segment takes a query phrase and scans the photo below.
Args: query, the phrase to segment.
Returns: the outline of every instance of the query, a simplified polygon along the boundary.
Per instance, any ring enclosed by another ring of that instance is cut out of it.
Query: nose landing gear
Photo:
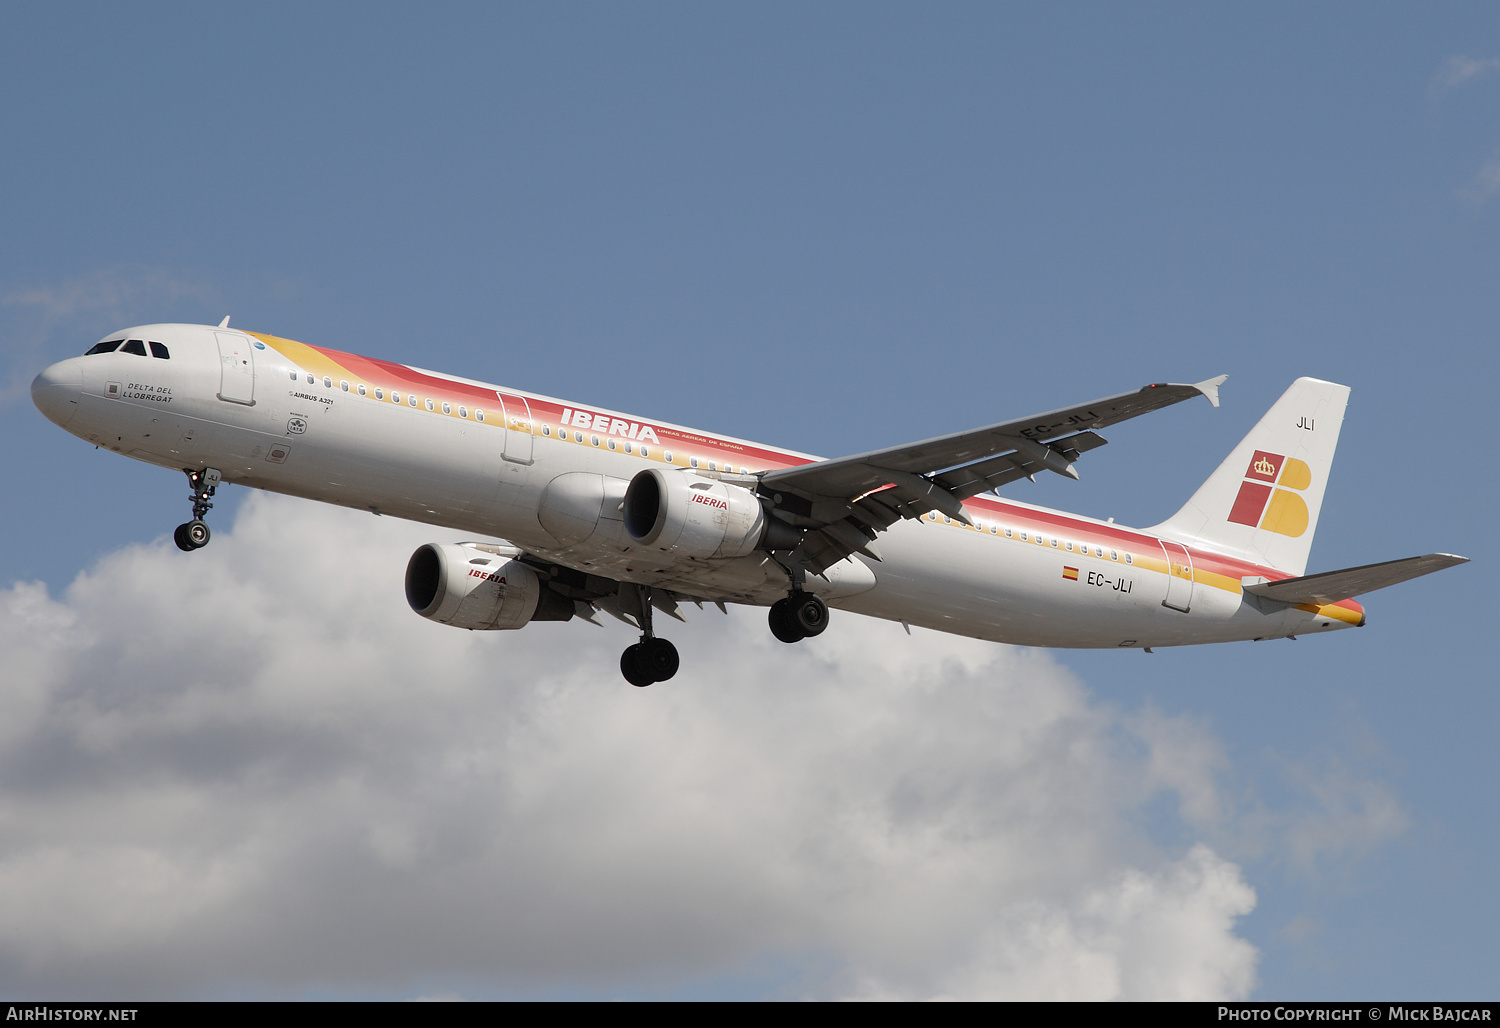
[[[193,488],[192,503],[193,520],[177,527],[174,533],[174,542],[182,551],[192,551],[207,545],[211,537],[211,532],[203,519],[213,506],[210,501],[222,479],[221,473],[218,469],[184,469]]]
[[[821,634],[827,626],[829,618],[828,606],[819,596],[798,590],[771,605],[769,616],[769,625],[774,636],[782,642],[793,643]]]
[[[655,637],[652,625],[652,609],[648,588],[638,587],[640,613],[641,638],[639,642],[629,647],[622,653],[620,664],[622,674],[631,685],[641,688],[673,678],[679,667],[679,656],[675,646],[668,640]]]

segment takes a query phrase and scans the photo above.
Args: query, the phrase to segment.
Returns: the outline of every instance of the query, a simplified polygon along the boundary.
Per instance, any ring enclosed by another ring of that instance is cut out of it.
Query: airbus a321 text
[[[405,596],[417,614],[460,629],[518,629],[529,623],[613,615],[641,633],[620,659],[624,678],[639,687],[671,678],[679,666],[676,647],[656,634],[657,614],[678,617],[683,603],[768,605],[770,630],[788,644],[824,632],[832,608],[976,638],[1033,646],[1133,648],[1288,637],[1364,625],[1366,616],[1354,596],[1463,562],[1465,557],[1434,554],[1308,575],[1306,564],[1349,392],[1344,385],[1298,378],[1176,515],[1140,530],[999,497],[996,488],[1043,471],[1076,477],[1074,462],[1105,442],[1101,429],[1200,395],[1217,405],[1222,377],[1197,384],[1157,384],[1069,408],[832,461],[607,410],[227,327],[214,327],[162,323],[112,333],[83,355],[48,366],[31,385],[34,402],[48,418],[82,439],[146,462],[184,471],[191,482],[193,518],[175,531],[178,547],[191,552],[210,541],[205,518],[217,485],[235,483],[413,520],[496,541],[436,542],[419,547],[406,565]]]

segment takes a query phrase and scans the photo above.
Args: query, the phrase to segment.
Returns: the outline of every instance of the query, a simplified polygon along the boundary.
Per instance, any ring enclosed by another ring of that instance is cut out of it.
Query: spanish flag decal
[[[1063,570],[1063,577],[1068,580],[1077,582],[1079,573],[1076,567],[1065,566]]]

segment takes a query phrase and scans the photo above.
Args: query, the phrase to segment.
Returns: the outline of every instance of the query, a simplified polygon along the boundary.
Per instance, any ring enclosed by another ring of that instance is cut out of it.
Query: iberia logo
[[[1068,580],[1077,581],[1079,576],[1078,568],[1075,567],[1065,566],[1063,570],[1063,577]]]
[[[1300,460],[1258,450],[1253,454],[1236,498],[1228,517],[1228,521],[1263,529],[1296,538],[1306,531],[1309,521],[1309,512],[1305,501],[1299,493],[1311,484],[1310,466]]]

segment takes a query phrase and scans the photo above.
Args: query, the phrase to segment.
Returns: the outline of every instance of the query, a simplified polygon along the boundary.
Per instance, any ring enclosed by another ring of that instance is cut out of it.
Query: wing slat
[[[1016,438],[1036,444],[1101,428],[1205,394],[1216,399],[1216,389],[1222,378],[1199,384],[1159,384],[1085,404],[1032,417],[857,455],[772,471],[761,477],[764,485],[795,490],[804,494],[852,498],[891,481],[891,471],[924,476],[1014,451]]]
[[[970,525],[962,500],[1046,469],[1076,478],[1072,465],[1082,454],[1107,442],[1093,431],[1204,394],[1217,406],[1217,388],[1223,377],[1195,385],[1162,384],[1025,419],[834,460],[820,461],[761,474],[760,495],[775,499],[775,517],[805,531],[790,557],[813,575],[858,552],[880,560],[871,540],[900,519],[919,519],[933,510]]]

